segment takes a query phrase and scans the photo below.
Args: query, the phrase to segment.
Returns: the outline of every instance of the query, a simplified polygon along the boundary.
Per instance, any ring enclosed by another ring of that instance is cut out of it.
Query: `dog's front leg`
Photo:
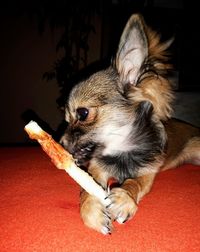
[[[84,190],[81,192],[80,203],[80,213],[83,221],[85,225],[101,233],[106,234],[110,234],[112,231],[112,221],[109,213],[107,209],[96,197],[89,194],[85,191]]]
[[[119,222],[119,223],[123,223],[128,220],[132,218],[135,214],[137,210],[138,206],[137,206],[139,202],[145,194],[149,192],[153,183],[155,176],[155,174],[149,174],[133,179],[129,179],[125,180],[123,184],[119,187],[115,187],[111,190],[109,195],[108,196],[111,201],[111,203],[107,208],[111,216],[111,218]]]

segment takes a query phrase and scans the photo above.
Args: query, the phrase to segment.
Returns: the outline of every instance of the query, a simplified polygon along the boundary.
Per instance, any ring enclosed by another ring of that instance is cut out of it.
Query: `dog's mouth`
[[[80,146],[76,147],[72,155],[75,160],[76,165],[80,167],[87,167],[89,163],[89,162],[91,159],[96,146],[95,143],[91,143],[90,141],[90,143]]]

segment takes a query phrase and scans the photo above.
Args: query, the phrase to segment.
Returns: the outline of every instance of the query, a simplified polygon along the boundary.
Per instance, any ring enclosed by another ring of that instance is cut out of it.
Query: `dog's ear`
[[[148,42],[147,37],[145,33],[145,24],[143,19],[141,15],[137,14],[133,14],[128,21],[121,36],[115,60],[116,67],[118,72],[120,76],[120,81],[124,84],[128,84],[137,85],[137,80],[140,74],[140,70],[143,63],[145,59],[148,55]]]

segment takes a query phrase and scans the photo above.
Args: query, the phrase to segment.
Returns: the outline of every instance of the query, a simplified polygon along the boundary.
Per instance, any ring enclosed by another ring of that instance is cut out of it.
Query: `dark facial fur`
[[[120,40],[119,46],[114,63],[108,69],[95,73],[88,79],[80,83],[74,87],[69,96],[66,105],[66,120],[69,124],[65,134],[62,138],[61,141],[65,148],[69,150],[77,161],[78,165],[88,167],[95,162],[105,173],[118,179],[121,184],[126,179],[135,177],[146,172],[153,171],[155,163],[161,162],[166,140],[166,136],[162,122],[169,118],[171,113],[171,105],[172,96],[170,86],[165,77],[170,66],[166,62],[167,58],[165,52],[168,44],[160,44],[158,35],[147,28],[141,16],[137,15],[133,15],[127,24]]]
[[[136,146],[129,151],[114,155],[106,155],[99,158],[106,164],[106,168],[112,166],[112,171],[118,179],[120,183],[121,182],[128,178],[133,178],[137,176],[139,171],[146,167],[150,164],[155,162],[158,155],[161,155],[165,144],[165,140],[163,139],[160,131],[157,127],[156,123],[153,122],[152,118],[152,105],[148,102],[143,102],[139,104],[139,105],[136,111],[136,116],[132,126],[132,130],[133,134],[130,134],[129,138],[134,144]]]

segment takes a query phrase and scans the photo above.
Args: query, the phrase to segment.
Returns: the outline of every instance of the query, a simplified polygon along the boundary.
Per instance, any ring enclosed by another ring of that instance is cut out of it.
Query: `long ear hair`
[[[136,14],[131,16],[127,23],[121,36],[116,57],[116,62],[115,60],[116,67],[120,76],[121,83],[125,84],[129,83],[133,85],[136,85],[138,77],[139,77],[140,69],[143,63],[148,55],[148,43],[145,31],[145,25],[142,17]]]
[[[132,100],[132,102],[139,103],[143,101],[148,101],[152,103],[155,114],[159,120],[165,120],[171,116],[172,111],[171,104],[173,97],[171,86],[166,76],[168,72],[172,67],[168,62],[169,56],[167,50],[172,42],[172,39],[162,44],[160,41],[160,36],[146,25],[143,17],[139,14],[133,14],[128,21],[121,36],[114,64],[119,76],[121,88],[125,89],[128,98]]]

